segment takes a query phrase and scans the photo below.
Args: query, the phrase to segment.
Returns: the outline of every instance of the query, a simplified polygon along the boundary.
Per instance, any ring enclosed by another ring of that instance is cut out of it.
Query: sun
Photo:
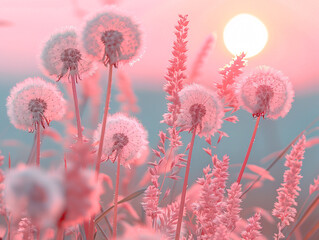
[[[237,55],[241,53],[241,52],[245,52],[247,58],[257,55],[265,46],[268,40],[268,34],[266,26],[257,18],[249,14],[239,14],[231,19],[227,24],[224,29],[223,38],[224,36],[224,42],[227,48],[232,54]]]

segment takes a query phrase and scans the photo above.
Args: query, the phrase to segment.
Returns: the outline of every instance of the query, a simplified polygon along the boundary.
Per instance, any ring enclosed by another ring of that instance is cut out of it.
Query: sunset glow
[[[251,57],[256,55],[262,51],[266,44],[268,40],[268,33],[266,28],[264,24],[257,18],[251,15],[247,14],[241,14],[232,18],[227,24],[224,30],[223,36],[226,47],[233,55],[239,54],[242,52],[247,52],[247,57]]]

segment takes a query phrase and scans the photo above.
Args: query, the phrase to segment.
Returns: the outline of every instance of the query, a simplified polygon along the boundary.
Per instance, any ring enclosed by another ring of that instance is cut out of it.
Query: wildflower
[[[129,62],[137,55],[141,45],[141,34],[138,25],[133,22],[129,17],[121,15],[112,10],[98,14],[87,22],[83,32],[83,44],[87,52],[94,60],[101,61],[107,66],[108,64],[117,66],[119,62]]]
[[[19,222],[18,227],[19,225],[18,232],[20,235],[22,240],[33,240],[35,239],[34,236],[37,231],[36,226],[34,226],[29,218],[22,218]]]
[[[179,94],[181,105],[180,113],[178,116],[177,122],[178,126],[181,126],[183,130],[188,130],[190,131],[197,127],[199,136],[209,136],[214,134],[221,127],[223,120],[224,113],[222,105],[215,93],[197,84],[191,84],[182,89],[182,90]]]
[[[281,223],[278,224],[278,234],[274,234],[276,239],[285,238],[281,232],[284,227],[289,226],[291,222],[294,222],[296,214],[296,210],[294,206],[297,206],[297,202],[295,200],[299,194],[300,189],[299,184],[300,180],[302,177],[300,174],[302,164],[302,160],[304,156],[305,145],[306,139],[304,134],[297,143],[292,147],[292,151],[286,157],[285,166],[289,168],[284,174],[284,181],[279,189],[277,189],[278,196],[277,197],[277,202],[275,203],[272,215],[277,217],[280,219]]]
[[[159,199],[159,197],[161,193],[158,188],[153,185],[149,185],[145,192],[145,197],[144,195],[142,205],[145,211],[147,216],[151,217],[153,220],[156,219],[156,218],[161,211],[160,210],[158,207]]]
[[[142,126],[135,118],[131,118],[126,116],[122,114],[116,114],[109,117],[106,126],[106,130],[104,138],[104,143],[103,150],[104,157],[113,161],[120,160],[122,165],[128,166],[130,160],[141,155],[144,149],[148,143],[147,138],[147,133]],[[101,123],[95,133],[94,138],[97,142],[100,138],[101,128]]]
[[[240,204],[242,200],[240,199],[241,193],[241,186],[238,182],[234,182],[227,191],[228,193],[228,197],[226,201],[226,208],[224,213],[220,218],[220,223],[224,224],[229,232],[231,232],[236,228],[236,224],[240,218],[239,214],[241,210],[240,205]]]
[[[11,91],[10,95],[7,99],[7,113],[12,124],[17,128],[25,130],[34,131],[41,124],[44,129],[47,124],[47,127],[52,120],[60,120],[63,116],[65,112],[65,105],[66,103],[61,93],[55,85],[46,82],[40,78],[37,77],[33,78],[28,78],[22,82],[17,84]]]
[[[199,236],[203,239],[211,239],[215,235],[217,226],[216,218],[222,214],[223,208],[224,203],[223,203],[226,184],[228,177],[229,157],[225,154],[222,161],[218,159],[215,154],[212,159],[214,166],[212,171],[209,165],[203,169],[204,174],[204,178],[199,178],[197,182],[201,187],[200,197],[199,201],[193,204],[194,212],[197,217],[196,229]]]
[[[260,224],[260,219],[261,217],[259,212],[253,216],[248,219],[248,224],[245,230],[241,234],[243,240],[254,240],[258,238],[261,234],[260,233],[260,229],[262,229],[261,225]]]
[[[241,75],[243,71],[242,69],[247,65],[247,61],[245,59],[246,55],[245,53],[241,53],[241,54],[234,57],[230,63],[226,65],[218,71],[223,76],[222,83],[220,83],[216,84],[217,90],[219,96],[224,99],[225,105],[234,108],[234,111],[238,110],[239,108],[238,98],[235,89],[235,80]]]
[[[216,35],[214,34],[209,34],[206,38],[193,64],[189,78],[185,81],[188,83],[193,83],[197,81],[199,76],[201,75],[201,72],[200,71],[207,57],[214,46],[216,41]]]
[[[186,78],[186,73],[185,75],[186,68],[185,66],[187,58],[186,51],[187,53],[187,45],[188,25],[189,21],[187,19],[188,16],[179,15],[178,25],[175,26],[176,30],[175,33],[176,39],[173,44],[172,59],[168,62],[170,62],[170,66],[168,67],[168,71],[165,77],[167,81],[164,87],[164,91],[168,93],[167,94],[166,99],[170,102],[167,105],[168,112],[163,115],[163,122],[170,126],[168,130],[171,149],[182,146],[182,142],[176,127],[177,115],[178,117],[180,106],[180,102],[178,93],[183,89],[183,83]]]
[[[48,174],[39,168],[33,167],[26,167],[21,164],[18,168],[9,171],[6,176],[5,183],[4,197],[7,209],[12,215],[14,219],[18,220],[24,217],[31,218],[32,223],[41,228],[42,227],[54,226],[61,216],[64,205],[63,190],[61,185],[56,178]]]
[[[58,81],[62,79],[70,78],[70,75],[74,77],[76,81],[86,76],[90,76],[96,69],[93,63],[87,56],[85,52],[81,49],[75,29],[71,28],[68,28],[51,36],[51,37],[46,43],[41,55],[42,64],[44,68],[44,72],[50,77],[52,77]]]
[[[292,100],[293,102],[294,92],[292,86],[287,77],[282,74],[281,72],[266,66],[261,66],[256,69],[239,84],[238,88],[239,94],[239,98],[243,107],[253,114],[254,117],[265,116],[272,119],[276,119],[279,117],[284,117],[290,111]]]

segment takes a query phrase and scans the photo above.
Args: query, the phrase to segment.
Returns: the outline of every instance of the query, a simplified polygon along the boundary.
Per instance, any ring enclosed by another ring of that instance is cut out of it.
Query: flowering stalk
[[[299,194],[300,189],[299,184],[300,180],[302,177],[300,174],[302,164],[302,160],[304,155],[305,145],[306,140],[304,134],[295,146],[293,146],[291,153],[286,156],[285,166],[290,168],[284,172],[284,181],[279,189],[277,189],[278,196],[277,197],[277,201],[274,206],[272,214],[280,219],[280,221],[278,224],[278,234],[275,234],[275,239],[280,239],[285,237],[282,232],[283,229],[291,223],[295,221],[296,211],[297,213],[295,206],[297,206],[297,202],[295,200]]]
[[[36,130],[36,143],[37,145],[36,150],[37,148],[36,155],[36,166],[40,166],[40,138],[41,128],[39,123],[35,124],[37,125]]]
[[[77,125],[78,135],[78,139],[81,143],[83,141],[82,130],[80,115],[79,108],[77,93],[76,88],[76,84],[75,86],[76,80],[76,75],[71,74],[72,89],[73,97],[75,108],[76,117]]]
[[[186,169],[183,186],[182,192],[178,218],[177,227],[176,231],[175,240],[179,240],[180,238],[180,234],[183,216],[185,201],[186,195],[186,191],[188,180],[190,168],[190,166],[192,154],[196,132],[197,126],[195,126],[193,130],[192,138],[191,140],[189,152],[188,156]]]
[[[243,53],[233,58],[233,59],[230,64],[227,65],[223,68],[219,70],[219,72],[223,77],[222,83],[218,83],[216,86],[218,90],[218,95],[225,100],[225,104],[229,106],[234,108],[234,110],[238,110],[239,106],[238,100],[236,96],[234,86],[235,78],[238,78],[240,74],[241,75],[243,71],[242,70],[246,65],[246,61],[245,59],[246,55],[247,54]]]
[[[249,156],[253,145],[253,143],[255,139],[256,134],[260,120],[260,116],[259,116],[256,121],[255,126],[250,142],[245,158],[242,166],[237,180],[238,184],[240,184],[241,179],[245,169],[246,165],[248,161]]]
[[[97,159],[96,164],[96,177],[97,179],[100,171],[100,167],[102,152],[104,141],[105,131],[108,113],[109,106],[110,102],[111,91],[112,79],[112,71],[113,65],[110,64],[109,67],[108,84],[107,88],[107,92],[105,104],[103,119],[102,124],[100,139],[99,143]]]
[[[120,160],[117,156],[117,165],[116,182],[114,198],[114,206],[113,223],[113,234],[112,238],[115,240],[117,235],[117,215],[118,197],[119,184],[120,170]]]

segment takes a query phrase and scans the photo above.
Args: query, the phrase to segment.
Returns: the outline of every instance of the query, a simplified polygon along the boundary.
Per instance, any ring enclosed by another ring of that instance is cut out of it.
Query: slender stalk
[[[117,161],[117,167],[116,184],[114,198],[114,206],[113,223],[113,235],[112,239],[115,240],[117,235],[117,215],[118,197],[119,184],[120,170],[120,159],[118,156]]]
[[[33,145],[30,152],[27,162],[27,166],[28,165],[34,164],[34,161],[36,149],[37,136],[35,133],[34,138]]]
[[[9,152],[8,159],[8,168],[11,169],[11,156]]]
[[[110,65],[109,68],[108,83],[106,99],[105,104],[103,119],[102,123],[101,134],[99,144],[97,159],[96,164],[96,177],[97,179],[100,171],[100,165],[104,140],[105,131],[107,119],[109,106],[111,93],[112,77],[112,71],[113,65]]]
[[[82,130],[81,121],[79,107],[77,94],[76,87],[76,80],[74,75],[71,75],[72,88],[74,104],[75,108],[76,117],[77,125],[78,135],[78,139],[81,143],[83,140]]]
[[[183,186],[180,204],[178,221],[177,223],[177,227],[176,231],[175,240],[179,240],[183,216],[184,206],[185,204],[186,192],[188,180],[190,168],[190,166],[192,154],[196,132],[197,126],[194,127],[192,137],[188,156],[186,169]]]
[[[40,136],[41,128],[39,123],[37,123],[36,134],[36,147],[37,145],[36,150],[36,166],[38,166],[39,168],[40,164]]]
[[[57,232],[57,234],[56,239],[59,240],[63,240],[64,238],[64,231],[62,226],[59,226]]]
[[[260,116],[259,116],[256,121],[255,126],[250,142],[245,158],[242,166],[237,180],[237,181],[239,185],[242,178],[242,176],[244,172],[246,165],[248,161],[249,156],[253,145],[253,143],[255,139],[256,134],[260,120]]]

